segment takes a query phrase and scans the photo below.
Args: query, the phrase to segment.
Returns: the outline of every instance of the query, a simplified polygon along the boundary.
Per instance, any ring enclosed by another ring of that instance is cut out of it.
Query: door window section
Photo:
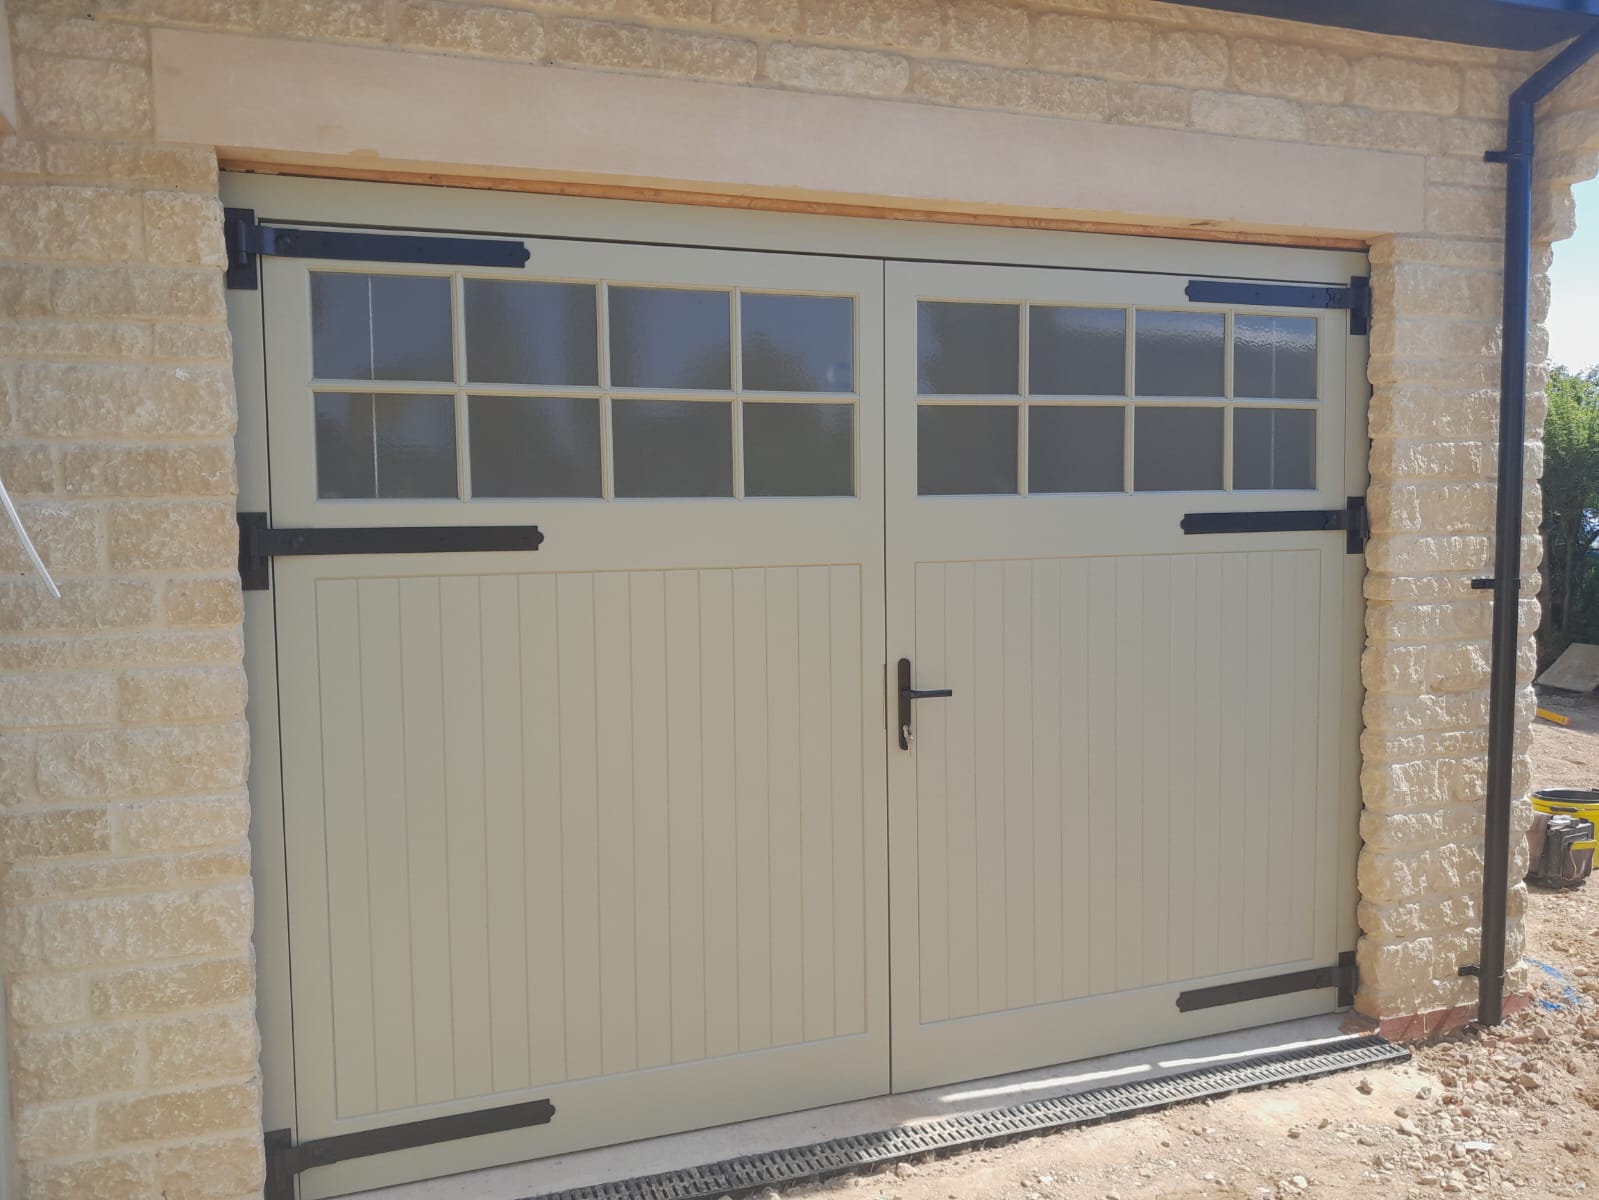
[[[452,275],[408,276],[315,271],[311,273],[312,403],[320,500],[709,498],[853,496],[856,491],[857,327],[856,298],[845,296]]]

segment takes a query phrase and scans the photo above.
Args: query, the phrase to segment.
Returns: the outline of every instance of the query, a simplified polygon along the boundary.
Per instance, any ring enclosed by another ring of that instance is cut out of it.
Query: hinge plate
[[[1370,535],[1369,515],[1364,497],[1348,497],[1344,509],[1211,512],[1185,514],[1181,521],[1182,532],[1189,535],[1282,532],[1344,531],[1346,535],[1346,554],[1363,554]]]
[[[1349,330],[1352,335],[1365,336],[1369,333],[1372,305],[1369,277],[1353,276],[1347,286],[1298,285],[1229,280],[1190,280],[1184,293],[1191,302],[1272,307],[1339,309],[1349,310]]]
[[[262,255],[297,258],[510,268],[525,268],[531,253],[521,240],[369,233],[260,224],[253,209],[228,208],[224,209],[224,233],[227,256],[226,286],[234,291],[259,289],[258,257]]]

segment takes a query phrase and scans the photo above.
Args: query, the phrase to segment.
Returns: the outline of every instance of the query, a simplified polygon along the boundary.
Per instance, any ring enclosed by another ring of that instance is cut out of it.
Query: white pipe
[[[11,498],[0,479],[0,500],[22,546],[34,569],[54,599],[60,599],[60,592],[23,525]]]

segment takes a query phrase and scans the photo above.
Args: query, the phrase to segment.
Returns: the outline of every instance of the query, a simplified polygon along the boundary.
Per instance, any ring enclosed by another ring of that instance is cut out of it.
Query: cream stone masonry
[[[1489,602],[1468,583],[1489,568],[1499,330],[1502,172],[1481,157],[1502,142],[1505,96],[1536,64],[1531,56],[1361,34],[1141,0],[670,0],[447,2],[440,0],[9,0],[18,132],[0,138],[0,467],[64,592],[53,602],[0,538],[0,954],[7,985],[15,1150],[27,1200],[240,1200],[262,1189],[239,593],[232,519],[234,403],[222,284],[216,145],[203,131],[231,99],[225,91],[174,110],[161,47],[201,35],[232,34],[264,55],[375,55],[429,72],[505,72],[529,89],[574,76],[593,93],[653,96],[711,81],[740,104],[708,112],[699,131],[742,137],[732,112],[883,113],[884,128],[1041,130],[990,150],[990,165],[943,161],[937,135],[918,147],[945,182],[918,188],[870,158],[826,173],[824,140],[850,132],[831,119],[794,120],[817,138],[750,150],[744,180],[684,170],[690,138],[632,168],[607,160],[587,173],[716,190],[1011,213],[1058,220],[1156,218],[1174,225],[1369,236],[1377,310],[1371,338],[1371,543],[1369,548],[1358,1009],[1389,1021],[1474,1002],[1475,983],[1456,974],[1478,951]],[[499,129],[511,153],[468,155],[442,140],[418,163],[394,164],[338,129],[305,144],[238,143],[299,165],[534,176],[550,170],[528,132],[548,111],[489,105],[470,134]],[[1570,186],[1599,163],[1599,71],[1590,68],[1557,96],[1541,129],[1536,313],[1547,307],[1548,243],[1571,232]],[[1196,195],[1163,176],[1162,146],[1227,146],[1233,176]],[[280,78],[247,117],[265,130],[331,77]],[[1302,170],[1371,170],[1287,212]],[[1538,489],[1530,485],[1525,564],[1536,564]],[[1008,200],[956,187],[1021,178]],[[791,149],[807,153],[787,180],[774,178]],[[1521,888],[1514,892],[1512,958],[1519,954]],[[903,147],[889,165],[910,174],[919,164]],[[1068,171],[1099,193],[1057,188]],[[1531,479],[1542,462],[1536,436],[1526,448]],[[1165,188],[1165,208],[1135,199]]]

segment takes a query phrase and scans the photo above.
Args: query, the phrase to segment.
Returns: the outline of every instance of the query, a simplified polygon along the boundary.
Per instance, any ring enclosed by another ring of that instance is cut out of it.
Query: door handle
[[[912,687],[911,663],[908,658],[901,658],[898,662],[898,685],[899,747],[903,750],[909,750],[914,740],[912,725],[912,701],[919,699],[952,697],[952,689],[933,689],[919,690]]]

